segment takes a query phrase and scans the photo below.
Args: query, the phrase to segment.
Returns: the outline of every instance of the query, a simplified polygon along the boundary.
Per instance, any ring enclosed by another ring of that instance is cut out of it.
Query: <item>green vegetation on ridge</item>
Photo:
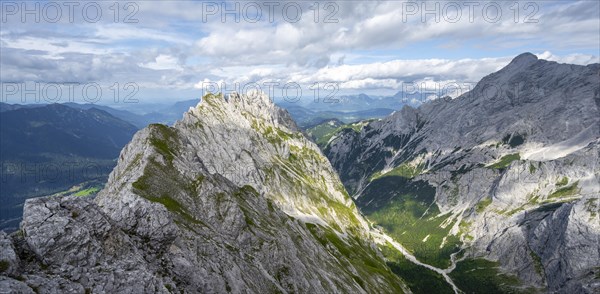
[[[77,193],[73,194],[73,196],[85,197],[86,196],[92,195],[100,191],[100,187],[93,187],[78,191]]]
[[[170,163],[173,161],[176,151],[178,147],[175,129],[169,127],[162,124],[150,124],[149,127],[153,133],[150,137],[150,142],[161,155]]]
[[[558,187],[567,185],[569,181],[569,178],[565,176],[563,177],[558,181],[557,181],[555,185]]]
[[[572,196],[578,193],[580,189],[578,187],[579,182],[577,180],[576,182],[569,186],[559,188],[548,196],[549,199],[556,198],[560,198],[565,197]],[[557,186],[563,186],[558,184],[557,184]],[[566,185],[566,184],[567,183],[563,184]]]
[[[516,160],[520,160],[520,156],[517,152],[513,154],[509,154],[502,157],[501,157],[499,161],[495,163],[488,166],[489,168],[496,169],[503,169],[509,166],[512,162]]]
[[[353,277],[354,281],[367,291],[372,288],[364,277],[369,277],[376,273],[388,283],[393,288],[389,289],[391,293],[405,293],[398,281],[396,275],[390,270],[379,256],[375,250],[358,238],[349,236],[343,239],[332,229],[306,222],[306,226],[314,237],[333,255],[337,257],[342,257],[341,261],[348,260],[358,272],[356,275],[349,271],[347,272]]]
[[[477,203],[477,204],[475,208],[477,213],[482,213],[492,202],[492,198],[488,197],[486,197]]]
[[[357,133],[361,131],[362,127],[372,120],[362,121],[347,124],[343,124],[342,122],[334,120],[329,120],[318,125],[307,129],[306,131],[309,136],[311,136],[320,148],[324,148],[332,137],[344,130],[351,130]]]
[[[383,177],[392,176],[398,176],[408,178],[413,178],[418,175],[422,173],[424,169],[423,165],[418,165],[414,167],[406,163],[403,163],[391,170],[385,173],[381,173],[381,171],[376,173],[371,176],[370,181]]]

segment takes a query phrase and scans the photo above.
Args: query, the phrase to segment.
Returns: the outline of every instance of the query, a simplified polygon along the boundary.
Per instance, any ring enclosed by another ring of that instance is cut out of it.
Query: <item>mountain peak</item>
[[[230,93],[226,95],[222,93],[212,94],[214,93],[209,93],[203,96],[198,105],[207,104],[214,105],[213,101],[217,100],[220,102],[227,103],[233,105],[237,105],[241,106],[248,105],[252,105],[262,107],[272,107],[275,105],[270,97],[261,91],[257,91],[253,90],[245,94],[242,94],[235,92]]]
[[[203,96],[201,101],[195,108],[191,108],[191,112],[201,116],[205,116],[209,114],[213,115],[218,120],[226,118],[227,121],[234,117],[238,117],[233,121],[248,120],[250,115],[256,119],[268,121],[277,126],[283,126],[292,131],[297,131],[298,128],[287,111],[275,105],[270,97],[261,91],[249,91],[247,94],[231,93],[226,96],[222,94],[207,94]]]
[[[508,66],[512,66],[521,67],[535,62],[538,60],[537,56],[529,52],[525,52],[517,56],[510,62]]]
[[[367,288],[379,293],[394,286],[396,292],[401,292],[402,281],[385,268],[385,263],[373,250],[369,225],[359,212],[330,164],[315,144],[289,126],[286,112],[273,104],[268,96],[259,92],[251,92],[245,95],[233,94],[227,96],[207,94],[197,106],[184,114],[183,118],[172,127],[156,124],[140,131],[124,149],[117,165],[105,187],[94,200],[119,227],[167,252],[168,268],[174,268],[174,273],[194,273],[210,264],[219,270],[208,271],[185,287],[203,292],[227,292],[226,285],[236,285],[260,293],[272,291],[271,282],[283,293],[306,288],[320,292],[365,292]],[[360,259],[350,258],[338,252],[368,252]],[[232,280],[221,272],[231,268],[239,268]],[[363,259],[376,267],[377,271],[364,266]],[[285,277],[286,284],[278,282],[271,277]],[[186,264],[179,263],[176,256],[183,256]],[[351,273],[361,278],[361,283],[356,283]],[[273,244],[276,251],[261,244]],[[244,283],[251,279],[260,283]],[[287,265],[282,272],[280,265]]]

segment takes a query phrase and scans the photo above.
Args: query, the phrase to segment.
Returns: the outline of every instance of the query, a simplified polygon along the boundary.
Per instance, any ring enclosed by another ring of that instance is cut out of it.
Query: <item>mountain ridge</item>
[[[418,108],[406,107],[384,119],[367,124],[358,132],[347,131],[336,134],[324,150],[347,188],[354,196],[359,207],[368,218],[381,225],[396,239],[412,245],[410,249],[418,251],[419,245],[447,253],[438,255],[425,251],[415,253],[418,258],[429,262],[450,264],[451,254],[461,254],[465,259],[462,264],[479,262],[476,258],[486,258],[499,264],[505,272],[514,272],[527,285],[548,291],[593,292],[598,287],[594,277],[600,258],[595,248],[600,235],[600,225],[597,202],[600,197],[599,178],[600,118],[598,77],[600,64],[580,66],[540,60],[531,54],[521,54],[504,68],[483,78],[473,90],[454,99],[440,99],[422,105]],[[408,226],[390,216],[396,207],[406,208],[418,198],[417,210],[432,219],[422,221],[409,215],[404,216],[422,226],[431,226],[429,233],[421,233],[419,227]],[[569,260],[578,260],[575,266]],[[551,239],[553,234],[561,237]]]

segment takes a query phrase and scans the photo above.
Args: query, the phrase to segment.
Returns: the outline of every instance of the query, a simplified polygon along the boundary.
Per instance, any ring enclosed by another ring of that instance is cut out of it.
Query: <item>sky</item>
[[[146,1],[115,2],[111,1],[60,2],[44,1],[2,1],[0,15],[0,79],[3,101],[8,103],[53,102],[92,102],[104,104],[132,102],[145,103],[162,103],[197,98],[207,91],[242,91],[259,89],[273,96],[321,96],[365,93],[369,95],[383,96],[409,89],[428,90],[445,89],[449,85],[469,86],[504,66],[520,53],[530,52],[542,59],[584,65],[600,62],[600,1],[525,1],[521,2],[437,1],[420,2],[412,1],[236,1],[232,2]]]

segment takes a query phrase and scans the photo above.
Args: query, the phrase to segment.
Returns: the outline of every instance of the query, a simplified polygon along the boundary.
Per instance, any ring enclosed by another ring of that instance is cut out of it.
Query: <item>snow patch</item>
[[[521,156],[522,159],[537,161],[544,161],[553,160],[565,157],[577,151],[582,149],[594,141],[600,141],[594,134],[595,130],[592,126],[590,126],[571,138],[567,140],[551,145],[545,147],[532,149],[526,147]]]
[[[422,242],[426,242],[430,236],[429,233],[422,241]]]
[[[321,225],[325,227],[329,227],[329,224],[319,217],[315,215],[310,214],[306,214],[299,211],[285,211],[285,213],[292,217],[301,221],[304,223],[308,223],[317,224]]]

